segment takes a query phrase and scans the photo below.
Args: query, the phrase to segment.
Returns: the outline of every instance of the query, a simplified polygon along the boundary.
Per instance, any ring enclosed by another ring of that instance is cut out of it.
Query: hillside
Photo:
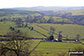
[[[84,31],[84,26],[73,24],[63,24],[65,25],[59,24],[42,24],[32,23],[28,23],[28,25],[29,26],[25,28],[25,27],[18,28],[16,23],[15,22],[5,21],[4,22],[0,22],[0,34],[3,35],[12,30],[9,29],[10,26],[12,26],[16,29],[14,30],[18,30],[18,29],[22,32],[27,34],[28,37],[41,38],[47,38],[43,36],[43,34],[49,37],[49,34],[48,34],[50,31],[50,27],[54,27],[56,29],[55,33],[57,33],[60,31],[62,31],[62,35],[65,36],[65,37],[70,39],[71,37],[72,39],[76,37],[77,34],[80,34],[81,38],[80,36],[80,39],[84,39],[83,35],[84,36],[83,32],[84,33],[83,29]],[[31,54],[30,56],[36,56],[36,55],[40,56],[44,55],[42,56],[54,56],[59,55],[59,53],[65,54],[64,53],[66,54],[64,55],[68,55],[67,51],[68,52],[70,50],[74,50],[74,48],[80,47],[84,47],[84,45],[83,45],[79,43],[74,41],[70,41],[69,43],[69,41],[57,42],[51,42],[45,41],[45,42],[41,40],[36,40],[32,39],[34,40],[24,40],[27,42],[32,41],[34,42],[30,45],[32,46],[28,48],[30,48],[29,50],[33,50],[31,49],[36,48]],[[35,29],[31,30],[28,28],[28,27],[30,27],[31,26]],[[56,39],[59,37],[55,34],[54,35],[55,39]],[[35,47],[38,43],[39,45],[36,47]],[[5,40],[4,44],[6,42]],[[28,47],[29,46],[26,47],[27,49]],[[64,37],[63,38],[64,40]]]
[[[6,33],[12,31],[10,30],[10,26],[14,27],[16,29],[14,30],[19,30],[25,33],[30,37],[35,38],[40,38],[38,37],[42,38],[46,38],[44,36],[34,31],[29,30],[31,29],[25,28],[17,28],[16,25],[17,27],[16,23],[12,22],[8,22],[10,21],[6,22],[0,22],[0,35],[3,35],[8,34]]]
[[[35,11],[30,11],[20,10],[8,9],[0,9],[0,16],[5,16],[18,15],[28,15],[37,14],[41,14],[39,12]]]
[[[77,24],[84,25],[83,21],[84,23],[84,18],[83,20],[84,16],[83,17],[84,13],[84,7],[45,7],[39,6],[37,7],[23,7],[21,8],[17,7],[19,8],[14,8],[0,9],[0,18],[2,19],[13,20],[15,17],[15,19],[18,18],[22,18],[23,22],[25,20],[26,21],[27,19],[28,22],[39,23],[49,23],[62,24],[62,23],[67,24],[73,24],[71,23]],[[30,20],[28,16],[29,16],[29,14],[31,18]],[[33,15],[35,16],[32,16]],[[40,16],[37,16],[38,15]],[[10,19],[11,18],[13,19]]]
[[[61,32],[62,30],[62,35],[67,38],[67,37],[70,38],[76,38],[77,34],[80,34],[81,37],[79,37],[83,39],[84,37],[84,33],[83,35],[84,30],[83,32],[84,26],[73,24],[63,24],[65,25],[57,24],[33,24],[32,26],[37,30],[47,35],[48,35],[48,34],[50,31],[50,27],[53,27],[57,30],[54,32],[58,34],[60,30]],[[54,34],[55,38],[57,38],[57,36],[58,35]]]

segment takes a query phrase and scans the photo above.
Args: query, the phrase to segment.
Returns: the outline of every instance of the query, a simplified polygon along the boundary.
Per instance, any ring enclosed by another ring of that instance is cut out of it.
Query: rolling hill
[[[0,16],[5,16],[18,15],[29,15],[36,14],[40,14],[40,12],[34,11],[30,11],[20,10],[8,9],[0,9]]]

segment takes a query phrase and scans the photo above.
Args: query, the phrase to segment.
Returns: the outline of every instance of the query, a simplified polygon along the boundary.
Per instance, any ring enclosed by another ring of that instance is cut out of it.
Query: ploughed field
[[[8,28],[11,26],[15,27],[16,30],[19,29],[23,32],[27,34],[29,37],[40,38],[46,38],[46,37],[42,35],[43,34],[46,34],[44,35],[49,36],[49,34],[48,34],[50,31],[50,27],[53,27],[57,30],[54,32],[59,33],[57,32],[62,31],[62,35],[66,37],[68,34],[69,38],[75,38],[77,34],[81,34],[80,35],[83,40],[84,36],[83,38],[84,34],[83,35],[84,31],[84,26],[72,24],[63,24],[65,25],[57,24],[35,24],[37,23],[29,24],[33,27],[35,27],[33,28],[35,29],[31,31],[30,29],[26,28],[17,28],[15,23],[13,22],[0,22],[0,35],[4,35],[11,30]],[[67,56],[67,51],[68,53],[69,49],[74,50],[75,47],[82,46],[84,47],[84,45],[80,44],[81,43],[69,42],[40,42],[40,43],[36,49],[32,52],[31,56],[37,56],[35,55],[41,56],[39,55],[48,56],[55,56],[59,54],[60,53],[66,53]],[[37,45],[39,41],[43,41],[41,40],[34,40],[33,39],[34,43],[32,41],[32,48],[31,49],[36,45]],[[56,34],[54,34],[55,38],[58,38]],[[39,34],[38,32],[36,32],[37,30],[38,31],[40,32]],[[34,30],[35,30],[36,30],[35,32]],[[42,33],[42,34],[41,34],[40,33]]]

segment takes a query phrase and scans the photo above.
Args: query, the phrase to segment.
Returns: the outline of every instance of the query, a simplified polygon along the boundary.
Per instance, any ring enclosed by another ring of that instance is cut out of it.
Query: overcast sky
[[[20,7],[28,7],[41,6],[84,6],[84,0],[0,0],[0,8],[7,8]]]

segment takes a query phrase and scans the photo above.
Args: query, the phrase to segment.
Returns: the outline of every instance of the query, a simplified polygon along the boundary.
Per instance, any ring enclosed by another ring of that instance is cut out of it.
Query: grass
[[[37,24],[40,26],[48,30],[51,30],[50,29],[50,27],[53,27],[57,30],[54,32],[59,33],[57,32],[62,31],[62,35],[66,37],[68,34],[69,38],[75,38],[77,34],[80,34],[81,38],[84,38],[84,33],[83,35],[84,31],[84,26],[73,24],[63,24],[65,25],[57,24]],[[38,30],[40,31],[39,28]],[[48,31],[48,32],[49,32],[50,31]],[[45,32],[44,31],[44,33],[45,33]]]
[[[32,32],[30,29],[26,28],[16,28],[19,29],[23,32],[27,34],[27,36],[35,38],[43,38],[45,37],[40,34],[32,30]]]
[[[35,49],[35,51],[39,51],[38,55],[40,55],[41,52],[43,56],[56,56],[58,53],[63,52],[61,53],[65,52],[67,56],[68,53],[66,53],[70,50],[68,49],[73,50],[75,49],[73,48],[76,48],[78,46],[83,46],[84,47],[82,44],[78,43],[69,43],[57,42],[41,42],[39,46]],[[33,51],[33,53],[34,53],[34,52]]]
[[[32,56],[36,55],[39,56],[41,55],[46,56],[55,56],[59,54],[57,53],[64,52],[66,53],[67,56],[67,51],[68,53],[69,49],[73,50],[75,47],[79,46],[83,46],[84,47],[82,44],[73,42],[72,43],[68,42],[41,42],[39,45],[31,55]],[[84,30],[84,26],[73,24],[63,24],[65,25],[57,24],[29,24],[34,27],[34,29],[48,36],[50,35],[48,33],[51,31],[49,30],[51,26],[55,28],[57,30],[54,32],[58,33],[59,31],[63,31],[62,34],[63,36],[67,36],[67,35],[71,38],[75,38],[76,34],[80,34],[82,39],[84,35],[83,36],[84,31],[82,30]],[[1,35],[7,34],[5,33],[10,31],[9,28],[10,26],[14,26],[15,28],[16,24],[13,22],[0,22],[0,35],[3,34]],[[20,29],[20,30],[28,35],[28,36],[38,38],[42,38],[40,37],[44,38],[45,37],[40,34],[34,31],[32,31],[27,28],[17,28],[15,29]],[[30,49],[34,48],[35,45],[39,43],[38,42],[41,40],[33,40],[33,44],[32,42],[31,47]],[[45,30],[40,27],[46,28],[44,29],[48,29],[46,30]],[[57,35],[55,35],[55,38],[57,38]],[[36,26],[38,25],[41,26],[41,27]]]
[[[43,29],[35,25],[38,25],[36,24],[32,24],[32,25],[34,28],[36,30],[48,36],[49,36],[48,31],[46,31]]]
[[[0,22],[0,35],[4,35],[11,30],[8,28],[11,26],[15,27],[16,30],[19,29],[24,33],[26,33],[28,36],[36,38],[43,38],[45,37],[40,34],[34,31],[29,30],[31,29],[25,28],[16,28],[16,24],[13,22]]]
[[[15,23],[11,22],[0,22],[0,35],[3,35],[10,31],[9,28],[11,26],[15,26]]]

